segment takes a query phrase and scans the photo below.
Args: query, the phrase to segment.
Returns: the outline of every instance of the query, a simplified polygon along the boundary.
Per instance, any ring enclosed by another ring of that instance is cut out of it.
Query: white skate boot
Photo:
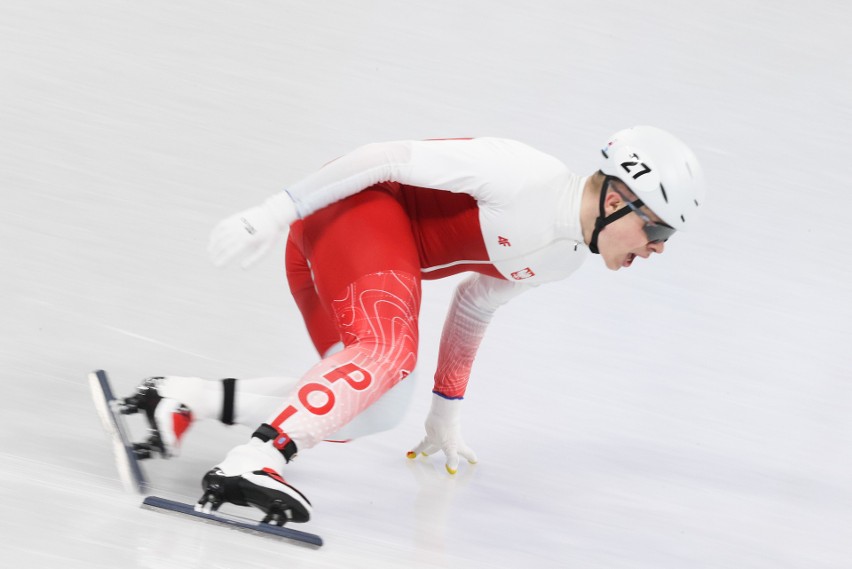
[[[144,412],[149,424],[149,436],[147,440],[133,445],[134,451],[139,459],[151,458],[157,453],[165,459],[179,455],[181,438],[193,423],[193,414],[187,406],[176,400],[162,397],[158,391],[158,385],[165,379],[161,377],[152,377],[144,380],[133,395],[124,399],[120,407],[121,413],[127,415]]]
[[[272,446],[272,441],[278,434],[277,430],[265,423],[254,434],[249,443],[233,448],[222,462],[207,473],[202,480],[203,495],[195,507],[197,511],[210,512],[216,510],[225,502],[241,506],[255,506],[266,514],[262,522],[281,526],[288,522],[301,523],[309,521],[313,507],[304,495],[284,480],[280,473],[285,465],[296,453],[295,445],[291,440],[283,451]]]

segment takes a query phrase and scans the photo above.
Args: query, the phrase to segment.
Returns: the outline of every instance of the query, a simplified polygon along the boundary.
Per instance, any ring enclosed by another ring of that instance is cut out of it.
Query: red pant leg
[[[322,303],[316,291],[310,266],[303,252],[303,223],[300,221],[291,226],[286,249],[286,272],[291,293],[301,313],[311,339],[319,355],[323,355],[335,344],[341,340],[337,326],[332,317]]]
[[[411,372],[416,364],[418,335],[417,324],[420,301],[420,271],[418,256],[408,217],[402,207],[390,192],[379,187],[367,190],[322,210],[305,219],[293,241],[309,264],[317,300],[333,321],[346,349],[320,362],[309,371],[268,422],[286,435],[275,445],[282,447],[291,437],[300,449],[308,448],[338,430]],[[313,308],[313,299],[304,306]]]

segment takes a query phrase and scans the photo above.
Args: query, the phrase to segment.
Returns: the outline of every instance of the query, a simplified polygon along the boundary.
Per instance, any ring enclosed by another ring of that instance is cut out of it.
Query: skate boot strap
[[[272,441],[272,446],[278,450],[288,463],[297,455],[298,449],[295,443],[287,434],[282,432],[271,425],[264,423],[253,433],[252,437],[256,438],[264,442]]]

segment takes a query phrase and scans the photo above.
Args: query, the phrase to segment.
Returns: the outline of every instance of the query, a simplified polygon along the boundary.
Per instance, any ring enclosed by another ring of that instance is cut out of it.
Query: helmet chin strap
[[[599,205],[599,215],[596,219],[594,228],[589,246],[590,251],[595,254],[599,254],[598,241],[599,234],[606,226],[631,213],[631,209],[627,207],[621,209],[608,216],[605,215],[604,207],[606,196],[612,176],[606,176],[601,189]],[[635,204],[643,205],[641,200],[636,200]]]

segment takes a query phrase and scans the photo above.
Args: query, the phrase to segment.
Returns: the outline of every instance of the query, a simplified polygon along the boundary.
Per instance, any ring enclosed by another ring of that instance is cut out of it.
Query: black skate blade
[[[128,431],[118,407],[119,403],[113,393],[106,372],[98,370],[89,374],[89,384],[93,400],[105,430],[112,440],[116,464],[124,487],[129,491],[145,494],[148,489],[148,483],[128,435]]]
[[[316,549],[324,545],[321,536],[285,527],[272,525],[220,513],[211,514],[195,511],[194,505],[178,502],[155,496],[147,496],[141,506],[146,509],[187,516],[199,519],[206,522],[222,525],[232,529],[258,535],[286,540],[296,544]]]

